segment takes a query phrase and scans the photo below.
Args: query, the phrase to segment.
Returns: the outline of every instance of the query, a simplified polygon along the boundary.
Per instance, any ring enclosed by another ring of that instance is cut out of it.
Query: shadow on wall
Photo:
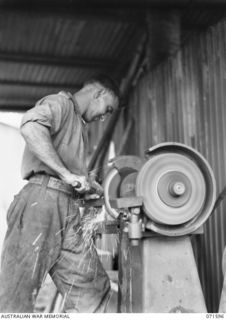
[[[0,182],[0,253],[1,251],[4,238],[6,230],[6,216],[7,210],[15,194],[19,193],[18,192],[26,182],[22,180],[20,172],[20,168],[21,164],[23,151],[24,147],[24,141],[21,135],[20,136],[19,130],[11,126],[0,123]]]

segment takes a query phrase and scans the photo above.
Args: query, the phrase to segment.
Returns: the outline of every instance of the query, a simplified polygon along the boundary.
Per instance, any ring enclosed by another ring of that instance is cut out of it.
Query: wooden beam
[[[25,87],[42,88],[42,87],[46,89],[46,88],[59,89],[65,90],[66,89],[76,91],[82,87],[82,84],[75,83],[77,84],[69,83],[64,83],[46,82],[42,82],[18,80],[6,80],[0,79],[0,90],[2,86],[19,87]]]
[[[102,135],[102,137],[99,142],[95,151],[93,154],[89,164],[88,169],[90,172],[94,168],[97,162],[98,157],[102,157],[103,158],[106,153],[108,149],[109,144],[114,132],[116,125],[121,113],[121,109],[119,108],[112,116],[109,121],[108,125]],[[132,79],[135,73],[139,63],[141,54],[143,53],[143,51],[146,41],[146,34],[144,34],[141,38],[139,43],[135,51],[134,55],[127,73],[127,75],[122,81],[120,85],[120,88],[121,96],[126,96],[131,85]],[[98,167],[102,167],[102,163],[101,165]]]
[[[68,56],[61,57],[46,55],[42,55],[24,52],[24,53],[0,52],[0,61],[31,64],[39,65],[54,66],[68,68],[73,68],[75,67],[93,69],[108,69],[113,67],[116,63],[116,61],[109,59],[102,59],[87,57],[66,57]]]
[[[173,8],[177,7],[179,8],[183,8],[187,6],[205,7],[210,6],[214,7],[219,6],[225,6],[225,0],[106,0],[74,0],[54,1],[54,6],[52,0],[32,0],[34,1],[26,0],[13,0],[6,4],[5,1],[1,0],[0,3],[3,2],[2,7],[25,10],[29,10],[33,9],[54,11],[54,8],[60,9],[63,12],[68,10],[68,12],[77,12],[78,10],[82,10],[87,12],[94,11],[100,12],[104,10],[122,9],[126,10],[131,9],[137,9],[142,8],[146,9],[151,8]]]
[[[51,18],[68,19],[87,21],[99,21],[120,23],[143,23],[144,11],[143,9],[135,12],[129,8],[121,9],[117,7],[111,8],[105,5],[100,8],[97,6],[84,7],[84,4],[79,6],[74,5],[69,5],[65,6],[54,4],[54,7],[50,4],[41,5],[30,2],[25,5],[21,5],[21,3],[17,3],[12,6],[8,5],[0,6],[0,13],[9,14],[27,15],[38,18],[39,16]]]
[[[13,110],[17,111],[20,110],[22,111],[30,109],[38,100],[47,95],[57,93],[62,90],[66,91],[75,92],[80,88],[75,84],[63,84],[44,82],[36,83],[38,82],[20,81],[16,81],[12,80],[6,81],[0,80],[0,110],[6,110],[8,111]]]
[[[117,155],[122,155],[126,146],[126,144],[130,135],[134,122],[134,120],[135,119],[131,118],[126,127],[123,135],[119,146],[117,151]]]
[[[15,0],[10,1],[10,4],[5,4],[6,1],[1,0],[0,3],[3,2],[2,6],[7,7],[26,9],[34,8],[47,9],[60,8],[62,9],[69,8],[69,10],[76,9],[94,10],[98,10],[100,11],[107,8],[110,9],[122,8],[126,9],[131,8],[138,8],[142,7],[147,9],[148,8],[163,7],[171,8],[176,6],[181,7],[189,6],[190,5],[200,7],[212,6],[213,7],[217,5],[220,6],[225,6],[225,0],[107,0],[109,1],[103,0],[75,0],[73,1],[69,0],[59,1],[55,0],[53,5],[53,0],[32,0],[34,1],[26,0]]]
[[[9,111],[14,111],[18,112],[20,111],[22,112],[28,110],[34,106],[34,104],[37,100],[38,99],[30,100],[19,100],[17,101],[9,99],[0,99],[0,111],[4,111],[8,112]]]

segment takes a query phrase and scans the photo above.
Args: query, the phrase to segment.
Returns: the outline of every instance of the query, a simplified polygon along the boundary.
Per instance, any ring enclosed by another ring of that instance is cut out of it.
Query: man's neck
[[[89,105],[89,103],[91,96],[91,92],[90,92],[87,90],[81,89],[73,95],[73,97],[77,103],[79,110],[82,116],[85,112],[86,112]]]

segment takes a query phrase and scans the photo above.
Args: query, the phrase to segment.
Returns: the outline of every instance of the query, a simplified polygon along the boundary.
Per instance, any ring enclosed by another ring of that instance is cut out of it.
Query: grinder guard
[[[213,173],[208,163],[201,154],[192,148],[180,143],[169,142],[156,145],[146,151],[148,159],[145,163],[140,158],[133,156],[122,156],[115,159],[111,168],[105,179],[104,186],[105,204],[109,213],[113,218],[117,218],[119,213],[116,209],[111,207],[110,200],[113,198],[131,196],[143,197],[143,207],[145,228],[166,236],[179,236],[191,233],[200,228],[210,215],[214,206],[216,195],[216,185]]]

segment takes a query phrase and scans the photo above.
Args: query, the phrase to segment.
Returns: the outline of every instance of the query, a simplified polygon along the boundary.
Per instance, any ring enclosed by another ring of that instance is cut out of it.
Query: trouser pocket
[[[72,251],[81,243],[82,239],[82,235],[81,220],[79,206],[77,202],[73,199],[71,198],[69,201],[69,205],[68,216],[66,217],[65,230],[64,235],[63,244],[62,248],[68,250],[72,250]]]
[[[26,206],[26,202],[25,201],[20,195],[16,195],[14,198],[14,199],[10,205],[9,210],[8,208],[6,219],[8,227],[8,229],[7,233],[9,233],[11,230],[11,226],[12,228],[15,224],[19,229],[22,227],[23,213]]]

